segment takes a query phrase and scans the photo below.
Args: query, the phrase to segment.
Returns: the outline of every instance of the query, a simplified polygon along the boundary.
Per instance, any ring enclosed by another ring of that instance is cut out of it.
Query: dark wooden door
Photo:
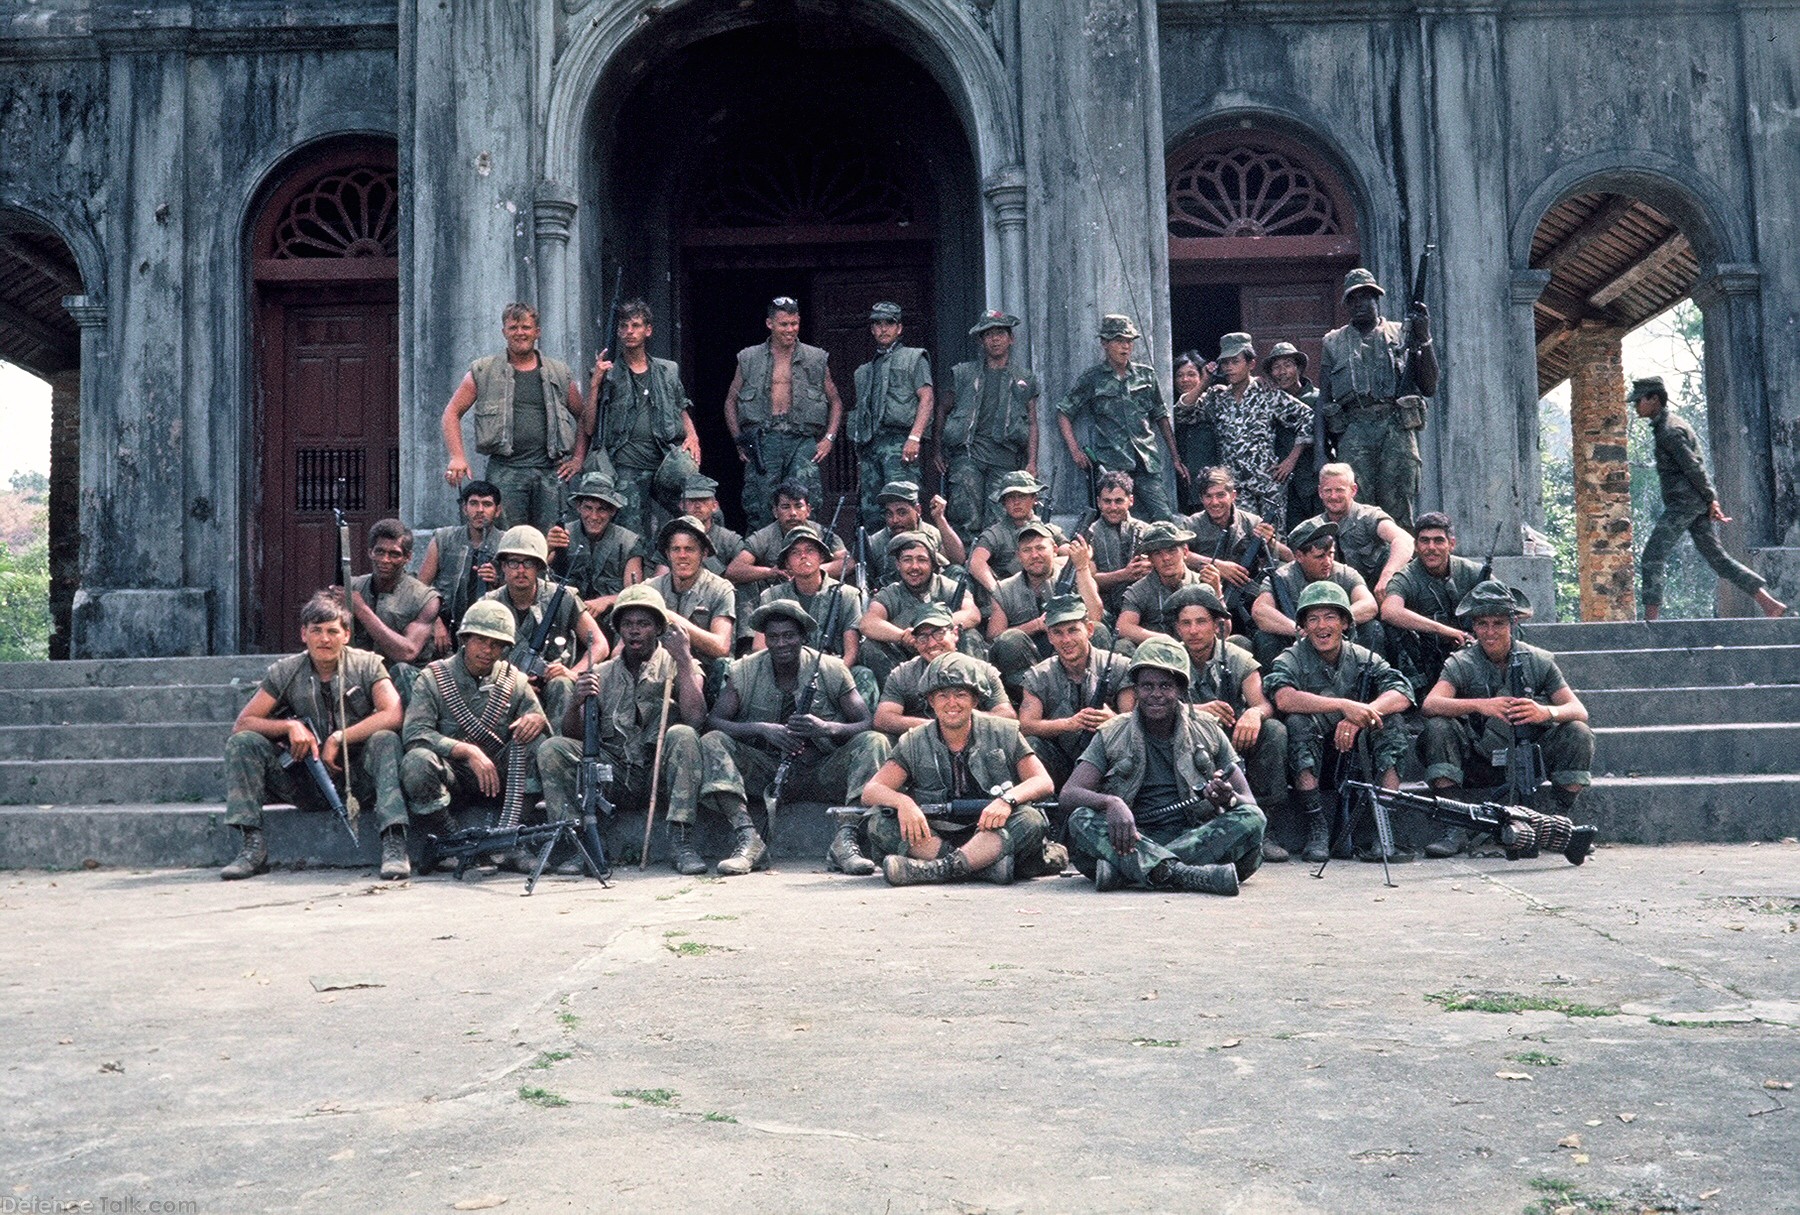
[[[1337,298],[1340,276],[1328,271],[1317,278],[1277,283],[1245,283],[1239,290],[1243,329],[1254,336],[1259,354],[1266,359],[1268,349],[1280,340],[1290,341],[1308,356],[1310,372],[1319,367],[1323,334],[1341,322],[1337,318]]]
[[[928,264],[896,264],[817,272],[812,280],[815,343],[827,350],[846,413],[860,404],[855,398],[854,369],[872,358],[875,348],[869,325],[869,310],[875,302],[890,301],[900,305],[904,316],[902,341],[909,345],[928,344],[935,330]],[[847,424],[824,471],[828,498],[858,492],[855,447],[847,437]],[[948,365],[941,366],[936,352],[930,350],[934,380],[948,373]],[[843,518],[853,520],[856,512],[848,505]],[[930,453],[922,455],[922,464],[929,468]]]
[[[398,510],[398,296],[390,285],[373,283],[347,287],[284,288],[267,291],[263,310],[264,432],[260,478],[259,583],[251,609],[254,635],[263,650],[292,649],[298,636],[298,609],[314,591],[335,581],[336,543],[333,509],[342,477],[354,567],[360,572],[367,564],[361,557],[369,524]]]

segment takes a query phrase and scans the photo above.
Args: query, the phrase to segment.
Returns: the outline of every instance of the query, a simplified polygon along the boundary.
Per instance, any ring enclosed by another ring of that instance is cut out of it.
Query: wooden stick
[[[651,783],[646,808],[646,819],[639,865],[640,871],[646,870],[666,735],[675,679],[675,668],[672,664],[665,681],[663,691],[660,723],[654,753]]]

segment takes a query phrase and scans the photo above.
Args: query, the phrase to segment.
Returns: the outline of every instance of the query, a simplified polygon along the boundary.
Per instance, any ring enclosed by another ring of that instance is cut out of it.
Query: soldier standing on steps
[[[443,605],[433,625],[433,653],[440,657],[453,650],[453,634],[464,610],[501,582],[492,551],[497,538],[496,525],[502,506],[501,490],[485,480],[470,480],[463,485],[459,495],[463,523],[436,529],[427,545],[417,577],[438,591]]]
[[[724,404],[724,416],[746,470],[742,494],[743,507],[753,530],[772,522],[772,489],[783,480],[798,479],[816,496],[823,492],[819,466],[828,458],[836,439],[844,410],[823,349],[799,342],[800,314],[798,301],[785,296],[772,300],[767,311],[768,340],[738,352],[736,370]]]
[[[620,521],[624,529],[641,536],[650,536],[668,516],[657,507],[660,500],[675,505],[689,476],[698,473],[702,452],[676,362],[648,355],[648,344],[653,332],[653,312],[643,299],[631,299],[619,308],[614,361],[598,355],[591,375],[588,408],[582,427],[595,441],[587,460],[587,469],[607,474],[623,498]],[[604,417],[597,417],[603,398],[607,404]]]
[[[1074,464],[1083,472],[1123,471],[1132,474],[1136,513],[1149,523],[1173,518],[1174,512],[1164,480],[1162,457],[1152,430],[1153,423],[1172,459],[1179,481],[1188,480],[1188,470],[1175,453],[1178,449],[1169,410],[1151,365],[1130,361],[1134,343],[1141,335],[1129,316],[1110,314],[1102,318],[1098,336],[1104,351],[1104,360],[1083,373],[1057,407],[1059,428]],[[1084,414],[1091,417],[1092,441],[1090,450],[1081,447],[1073,422]]]
[[[220,872],[224,880],[238,880],[265,872],[268,866],[262,811],[267,802],[285,802],[323,810],[326,804],[299,767],[282,768],[280,746],[298,761],[316,752],[334,777],[341,777],[345,747],[349,747],[351,796],[354,801],[374,801],[383,844],[381,878],[391,880],[410,876],[405,833],[407,810],[400,779],[400,698],[378,654],[350,647],[350,616],[333,591],[320,591],[301,610],[301,638],[306,650],[272,663],[255,694],[239,714],[225,748],[227,824],[242,831],[241,852]],[[344,720],[339,720],[340,677]],[[308,719],[319,732],[318,741],[306,723]]]
[[[883,521],[878,492],[886,484],[918,477],[924,438],[933,419],[933,379],[924,350],[902,345],[902,311],[899,305],[885,300],[872,306],[869,326],[877,347],[874,357],[853,372],[856,398],[849,424],[858,455],[861,515],[864,525],[873,528]]]
[[[1666,388],[1660,376],[1635,380],[1628,400],[1640,417],[1650,420],[1663,510],[1645,546],[1642,558],[1642,595],[1646,621],[1659,619],[1667,558],[1684,530],[1692,536],[1696,549],[1717,574],[1753,598],[1766,617],[1778,617],[1787,607],[1767,592],[1765,578],[1734,559],[1721,547],[1714,524],[1732,522],[1723,510],[1702,462],[1697,434],[1689,423],[1669,410]]]
[[[1032,370],[1013,364],[1014,329],[1021,323],[1017,317],[995,309],[984,314],[968,332],[981,343],[984,358],[958,364],[953,369],[952,390],[940,411],[947,414],[941,430],[938,470],[946,476],[953,524],[971,537],[996,520],[998,500],[994,495],[1005,472],[1022,470],[1035,478],[1038,470],[1037,410],[1040,384]]]

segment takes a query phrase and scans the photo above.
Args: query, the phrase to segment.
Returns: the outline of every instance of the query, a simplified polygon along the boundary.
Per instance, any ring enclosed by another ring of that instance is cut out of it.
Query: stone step
[[[48,689],[0,688],[0,721],[9,725],[54,724],[154,724],[175,721],[205,721],[231,723],[255,690],[256,679],[238,683],[204,684],[168,687],[89,687]]]
[[[1599,826],[1601,841],[1641,844],[1772,841],[1800,834],[1800,775],[1775,775],[1598,777],[1579,800],[1577,819]]]
[[[1596,728],[1596,770],[1623,776],[1650,776],[1704,773],[1723,775],[1773,775],[1785,773],[1800,782],[1800,722],[1715,723]]]
[[[0,688],[152,687],[199,684],[225,684],[235,679],[246,682],[258,681],[275,655],[226,655],[209,657],[84,660],[52,662],[22,662],[0,663]]]
[[[218,800],[225,793],[222,747],[217,755],[202,758],[96,759],[69,761],[0,760],[0,805],[60,805],[124,803],[142,803],[148,799],[166,802],[197,802]]]
[[[229,721],[138,724],[33,725],[0,727],[0,761],[25,760],[152,759],[218,757],[231,730]]]
[[[1566,651],[1558,655],[1558,664],[1568,682],[1577,690],[1666,686],[1727,687],[1742,685],[1785,684],[1800,682],[1800,645],[1705,648],[1701,649],[1673,648],[1629,651],[1601,650]]]
[[[1576,688],[1596,727],[1654,726],[1729,721],[1786,722],[1800,721],[1800,684],[1779,684],[1749,688],[1689,687],[1671,686],[1603,689]]]
[[[1526,622],[1521,633],[1531,644],[1554,651],[1585,650],[1667,649],[1688,647],[1790,645],[1800,644],[1800,617],[1754,618],[1661,620],[1657,621],[1554,623]]]

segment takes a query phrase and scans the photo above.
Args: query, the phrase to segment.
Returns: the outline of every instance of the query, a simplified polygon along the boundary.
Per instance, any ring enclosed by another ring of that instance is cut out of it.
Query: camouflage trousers
[[[811,801],[837,805],[857,803],[862,789],[886,761],[892,746],[885,735],[872,730],[856,735],[821,759],[815,750],[799,756],[790,769],[782,790],[783,802]],[[702,763],[707,772],[729,772],[734,780],[732,786],[737,796],[760,806],[780,763],[779,757],[754,745],[742,742],[720,731],[712,731],[701,737]]]
[[[1086,807],[1076,808],[1068,819],[1068,837],[1072,863],[1086,876],[1093,879],[1096,859],[1104,859],[1122,876],[1141,888],[1155,888],[1149,876],[1160,864],[1175,862],[1193,865],[1233,864],[1242,880],[1259,869],[1266,819],[1258,807],[1251,804],[1223,812],[1204,824],[1170,827],[1155,833],[1140,831],[1135,850],[1122,855],[1112,845],[1105,813]]]
[[[618,511],[614,524],[629,530],[644,538],[648,544],[654,544],[658,529],[668,520],[669,514],[655,501],[654,492],[656,469],[620,468],[616,466],[613,476],[615,486],[625,503]]]
[[[426,747],[416,746],[404,752],[399,765],[401,783],[409,811],[415,817],[425,817],[449,810],[455,805],[467,805],[472,803],[499,804],[500,798],[487,798],[481,791],[473,768],[466,761],[449,759]],[[527,746],[525,770],[527,807],[533,801],[531,794],[538,781],[536,758],[544,740],[541,736]],[[505,775],[504,764],[497,764],[503,782]]]
[[[1165,482],[1165,476],[1161,471],[1151,472],[1140,466],[1131,471],[1134,488],[1134,502],[1131,513],[1136,517],[1147,522],[1154,522],[1175,519],[1176,512]]]
[[[859,445],[857,451],[861,519],[866,527],[876,531],[884,525],[883,509],[878,497],[884,485],[894,481],[908,481],[918,484],[921,480],[921,463],[904,461],[903,451],[908,438],[907,431],[882,430],[867,443]]]
[[[547,464],[522,464],[496,457],[489,457],[482,477],[500,489],[504,527],[528,524],[545,533],[570,515],[566,484],[558,477],[554,466]]]
[[[1025,877],[1040,871],[1049,822],[1044,812],[1026,803],[1015,809],[998,832],[1002,842],[1003,856],[1027,859]],[[889,855],[921,855],[911,851],[902,836],[896,811],[886,807],[872,810],[866,820],[869,854],[878,863]],[[941,856],[969,842],[979,832],[975,824],[953,824],[935,820],[929,823],[932,835],[938,842],[936,851],[920,859]]]
[[[329,809],[300,765],[284,769],[279,762],[284,753],[271,739],[252,731],[242,731],[229,736],[225,749],[227,824],[234,827],[262,828],[264,805],[285,803],[309,810]],[[374,804],[377,824],[382,829],[406,823],[408,806],[402,793],[400,770],[401,743],[397,733],[383,730],[350,748],[350,791],[361,805]]]
[[[677,724],[670,727],[665,737],[659,801],[666,809],[670,822],[692,822],[702,796],[703,774],[699,734],[689,726]],[[563,736],[547,739],[538,750],[537,764],[542,781],[547,819],[554,821],[574,817],[578,808],[576,793],[583,742]],[[638,754],[622,757],[608,750],[605,761],[613,766],[614,778],[608,789],[608,797],[618,812],[641,812],[647,807],[654,753],[647,748]],[[729,816],[729,807],[719,813]]]
[[[762,471],[758,471],[754,462],[745,464],[742,502],[748,521],[747,532],[756,530],[774,521],[772,497],[775,487],[783,480],[794,479],[807,486],[814,504],[822,501],[823,487],[819,466],[812,461],[821,436],[763,429],[759,430]]]
[[[1412,531],[1421,464],[1416,432],[1400,427],[1396,408],[1390,405],[1362,409],[1353,414],[1337,445],[1339,461],[1350,464],[1357,474],[1359,499],[1385,510],[1403,530]]]
[[[1025,467],[1026,454],[1020,453],[1015,464],[997,467],[983,463],[964,451],[949,458],[945,480],[946,516],[953,528],[972,545],[975,536],[1002,516],[1002,507],[992,499],[1003,477]]]
[[[1494,753],[1511,745],[1511,729],[1481,718],[1427,717],[1419,746],[1427,781],[1449,780],[1462,787],[1497,786],[1505,781],[1504,769],[1491,763]],[[1591,768],[1595,751],[1595,735],[1585,722],[1563,722],[1545,727],[1535,740],[1541,751],[1544,768],[1552,784],[1562,787],[1585,787],[1591,783]]]
[[[1340,713],[1322,714],[1291,714],[1286,720],[1288,736],[1287,759],[1290,778],[1297,778],[1308,771],[1319,777],[1324,771],[1327,748],[1338,755],[1338,772],[1348,771],[1343,765],[1355,763],[1356,752],[1336,753],[1335,730],[1342,718]],[[1397,770],[1404,760],[1410,740],[1403,717],[1396,714],[1385,717],[1380,728],[1374,731],[1367,744],[1372,750],[1374,770],[1370,775],[1373,780],[1391,768]]]
[[[1642,579],[1642,601],[1647,605],[1661,605],[1667,560],[1684,531],[1692,537],[1697,551],[1718,576],[1730,582],[1747,595],[1753,596],[1767,585],[1764,578],[1732,557],[1721,545],[1708,504],[1696,502],[1666,503],[1645,545],[1641,559]]]

